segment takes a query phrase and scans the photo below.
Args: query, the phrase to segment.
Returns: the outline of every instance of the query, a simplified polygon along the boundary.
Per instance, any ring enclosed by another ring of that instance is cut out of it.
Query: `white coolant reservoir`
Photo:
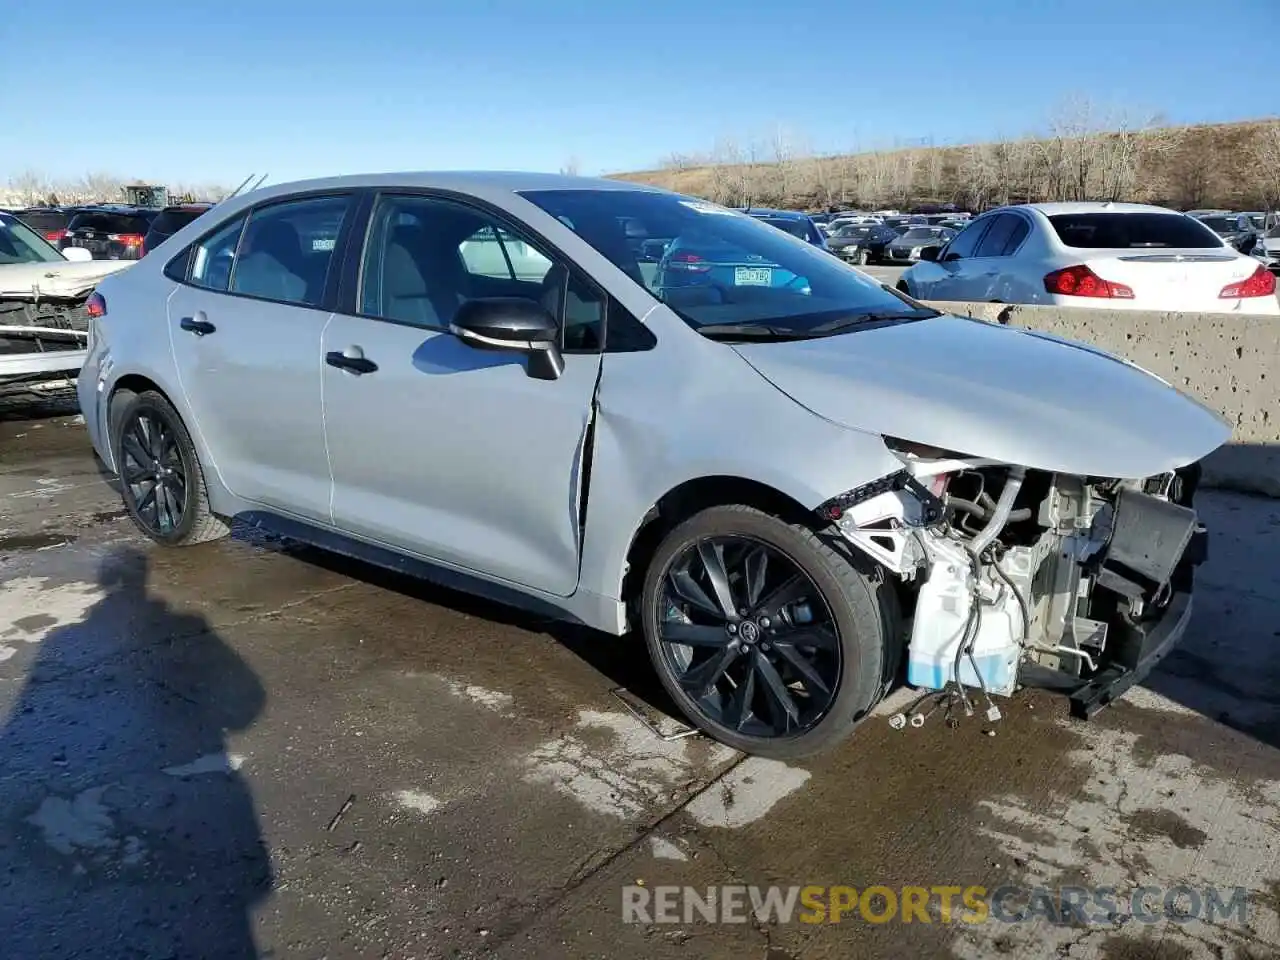
[[[964,636],[972,600],[971,575],[967,567],[945,561],[937,561],[931,565],[928,579],[919,589],[908,653],[908,684],[920,688],[941,690],[954,676],[954,663],[958,646]],[[1009,695],[1015,688],[1020,650],[1021,612],[1013,593],[1002,586],[991,603],[982,602],[977,635],[973,645],[973,658],[989,693]],[[962,659],[959,681],[968,686],[979,687],[973,664],[967,656]]]

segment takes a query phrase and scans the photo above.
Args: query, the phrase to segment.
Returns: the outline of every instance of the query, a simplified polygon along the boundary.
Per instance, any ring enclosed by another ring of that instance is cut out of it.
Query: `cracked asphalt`
[[[175,552],[156,549],[133,531],[73,416],[21,417],[0,413],[0,926],[4,958],[385,957],[817,958],[918,957],[1226,958],[1252,960],[1280,955],[1280,503],[1209,491],[1200,504],[1213,533],[1190,636],[1159,672],[1091,724],[1075,723],[1052,696],[1024,691],[1007,702],[1003,721],[892,731],[883,708],[838,752],[800,765],[749,759],[697,737],[664,740],[635,718],[610,691],[625,685],[658,717],[663,705],[639,644],[560,626],[243,529],[221,542]],[[1022,922],[946,923],[932,905],[925,921],[872,923],[853,913],[840,922],[623,923],[623,887],[798,886],[1117,887],[1122,907],[1090,923],[1038,914]],[[1207,919],[1182,892],[1181,915],[1147,922],[1126,912],[1124,895],[1138,887],[1247,890],[1246,914]]]

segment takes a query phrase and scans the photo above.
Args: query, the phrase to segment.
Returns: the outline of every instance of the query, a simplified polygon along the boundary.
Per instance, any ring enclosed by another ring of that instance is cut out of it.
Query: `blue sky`
[[[173,183],[237,182],[253,170],[276,182],[307,176],[379,170],[469,168],[556,170],[574,156],[585,174],[650,167],[671,153],[705,151],[718,137],[767,138],[780,127],[815,150],[868,148],[905,141],[965,142],[1041,129],[1055,104],[1072,94],[1181,122],[1245,119],[1279,112],[1274,53],[1280,43],[1280,0],[872,0],[593,0],[343,0],[228,0],[188,3],[182,0],[11,2],[0,20],[0,85],[5,121],[0,128],[0,181],[29,167],[59,178],[97,171]]]

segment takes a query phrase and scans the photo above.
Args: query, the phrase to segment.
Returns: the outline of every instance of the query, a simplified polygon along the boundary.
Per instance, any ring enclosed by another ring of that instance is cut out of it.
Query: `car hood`
[[[784,393],[820,416],[847,427],[1037,469],[1079,475],[1142,479],[1198,460],[1230,439],[1230,426],[1213,411],[1141,368],[1090,346],[1044,334],[966,318],[944,317],[877,327],[814,340],[734,345],[746,362]]]
[[[59,262],[0,265],[0,296],[12,298],[76,297],[89,293],[100,280],[131,265],[132,261],[93,261],[81,262],[65,261]]]

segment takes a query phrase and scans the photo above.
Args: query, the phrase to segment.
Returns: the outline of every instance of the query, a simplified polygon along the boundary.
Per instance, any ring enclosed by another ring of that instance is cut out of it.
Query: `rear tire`
[[[844,740],[887,688],[896,659],[888,649],[897,639],[898,613],[895,594],[887,584],[823,542],[813,530],[746,506],[718,506],[704,510],[677,526],[660,542],[647,571],[641,601],[643,629],[650,656],[664,688],[693,724],[713,739],[746,753],[783,760],[816,754]]]
[[[140,531],[157,542],[167,546],[183,546],[219,539],[229,532],[229,524],[210,510],[203,470],[190,436],[179,414],[165,397],[157,391],[147,391],[124,399],[119,408],[111,411],[111,442],[114,461],[117,465],[124,505]]]

